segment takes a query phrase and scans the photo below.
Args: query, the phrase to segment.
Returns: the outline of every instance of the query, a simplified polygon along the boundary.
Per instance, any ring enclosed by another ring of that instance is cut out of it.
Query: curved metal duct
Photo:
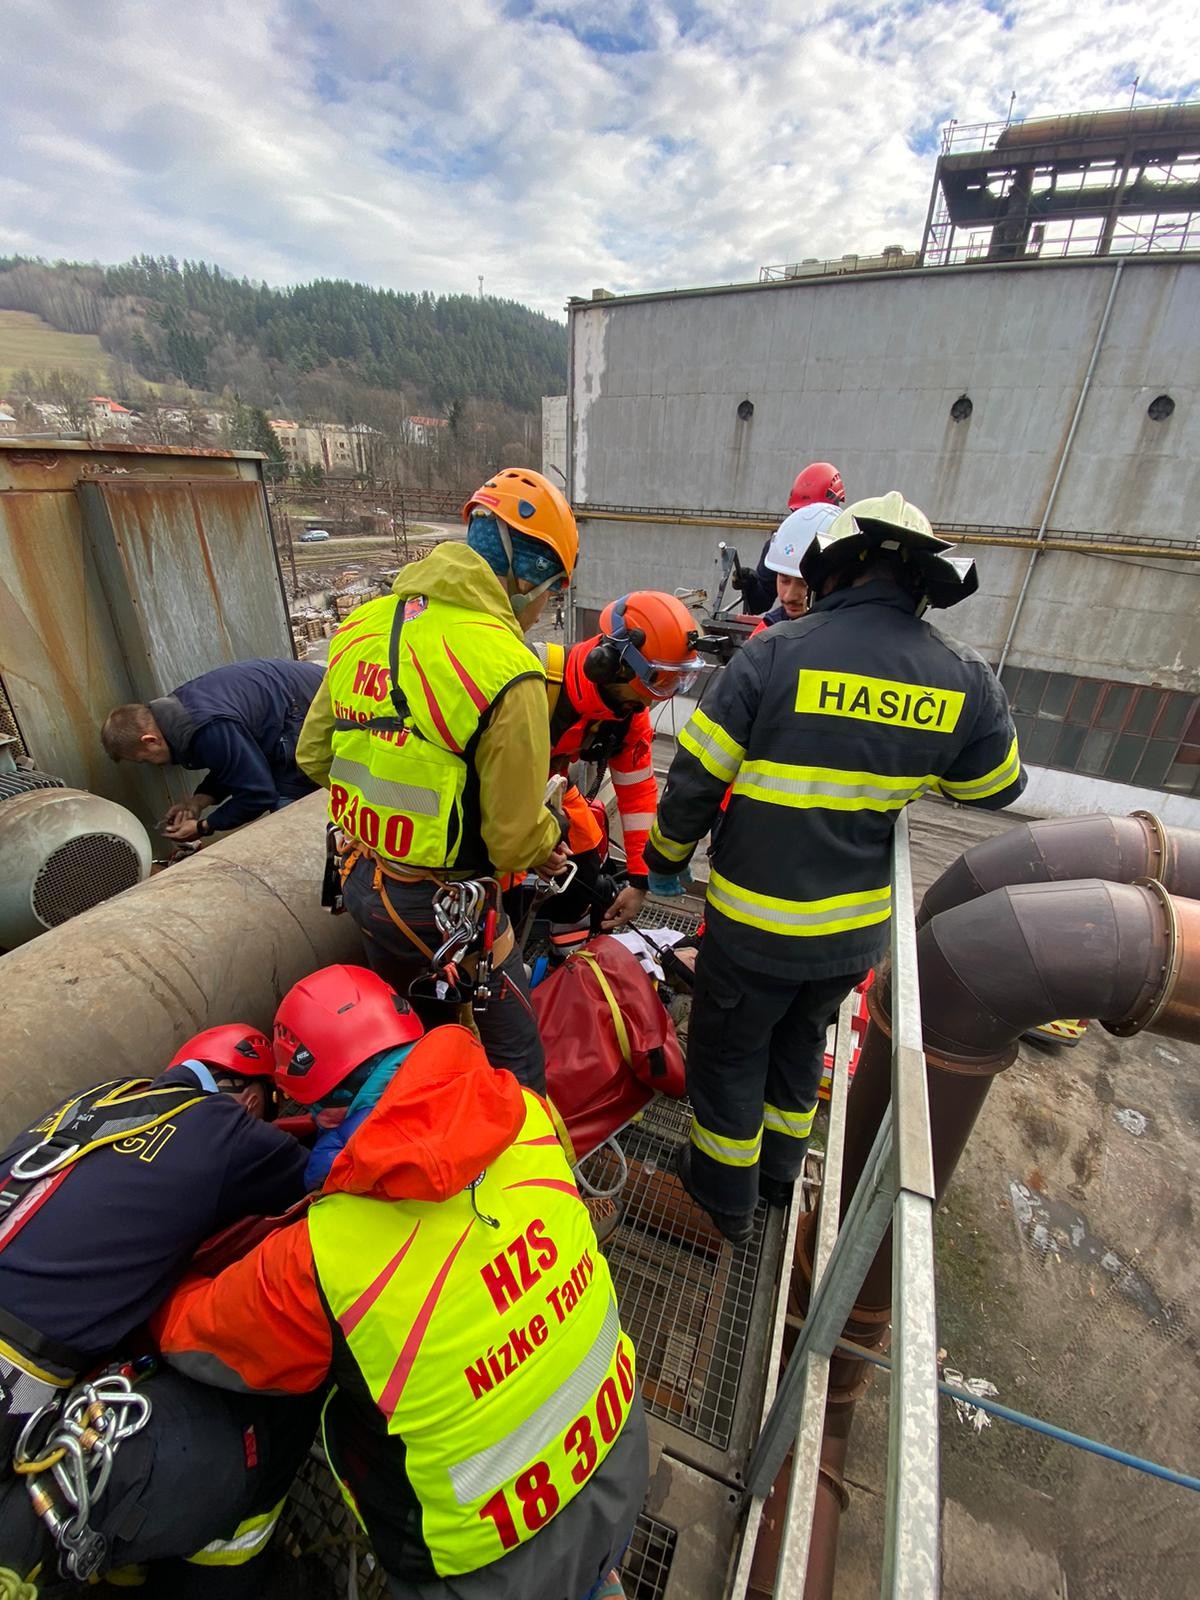
[[[325,853],[325,796],[319,792],[255,823],[0,959],[0,986],[4,1023],[0,1031],[0,1140],[6,1140],[60,1099],[104,1078],[158,1072],[188,1035],[213,1024],[237,1019],[269,1030],[280,996],[298,978],[329,962],[362,960],[361,940],[350,917],[333,917],[318,904]]]
[[[969,848],[935,882],[926,893],[916,916],[918,928],[937,914],[1003,886],[1096,878],[1115,883],[1132,883],[1144,878],[1158,879],[1170,894],[1200,899],[1200,831],[1167,826],[1151,813],[1138,811],[1127,817],[1099,815],[1028,822]]]
[[[142,881],[149,874],[152,856],[151,840],[141,822],[127,809],[98,795],[50,785],[58,782],[38,774],[12,774],[6,783],[26,789],[0,800],[0,949],[13,949]]]

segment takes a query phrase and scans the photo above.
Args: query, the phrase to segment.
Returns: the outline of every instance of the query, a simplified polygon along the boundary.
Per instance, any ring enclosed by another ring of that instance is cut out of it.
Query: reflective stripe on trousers
[[[272,1537],[286,1500],[286,1495],[271,1510],[243,1519],[229,1540],[213,1540],[187,1559],[189,1563],[204,1566],[240,1566],[252,1560],[264,1550]]]
[[[693,1117],[690,1133],[691,1142],[695,1148],[715,1161],[728,1166],[743,1168],[756,1166],[760,1157],[762,1140],[762,1127],[749,1139],[739,1139],[717,1133],[704,1127]]]
[[[815,1100],[813,1106],[807,1110],[786,1110],[764,1102],[764,1131],[781,1135],[789,1138],[807,1141],[811,1133],[817,1108]]]
[[[803,981],[775,978],[741,966],[710,931],[701,944],[688,1045],[687,1086],[693,1109],[692,1176],[696,1195],[715,1210],[745,1214],[758,1200],[758,1171],[779,1182],[793,1181],[801,1169],[816,1110],[828,1022],[844,995],[862,978],[858,975]]]
[[[714,870],[709,877],[708,898],[713,907],[731,919],[770,933],[791,937],[818,936],[870,926],[887,920],[890,915],[891,885],[809,901],[790,900],[763,894],[736,884]]]

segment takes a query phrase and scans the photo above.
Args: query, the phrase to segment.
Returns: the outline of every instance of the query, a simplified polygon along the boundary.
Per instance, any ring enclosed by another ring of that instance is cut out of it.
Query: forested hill
[[[340,394],[359,385],[404,393],[412,410],[422,403],[441,408],[473,398],[529,412],[537,409],[541,395],[563,392],[566,380],[566,338],[564,326],[511,300],[394,292],[348,282],[324,280],[281,290],[235,278],[208,264],[144,256],[128,263],[109,267],[0,257],[0,309],[33,312],[63,332],[94,333],[114,359],[153,383],[181,382],[205,392],[235,391],[255,404],[270,407],[304,405],[307,391],[328,386]]]

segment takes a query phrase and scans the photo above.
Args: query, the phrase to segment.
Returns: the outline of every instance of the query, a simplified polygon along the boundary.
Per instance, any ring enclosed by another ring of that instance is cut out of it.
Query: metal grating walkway
[[[766,1207],[759,1205],[753,1238],[737,1249],[722,1241],[670,1171],[672,1153],[687,1137],[691,1111],[687,1103],[659,1100],[618,1137],[630,1167],[624,1219],[605,1248],[621,1309],[622,1322],[638,1350],[639,1373],[647,1412],[722,1450],[729,1445],[762,1249]]]
[[[675,1530],[643,1512],[639,1515],[632,1538],[621,1563],[621,1572],[627,1600],[662,1600],[665,1594],[677,1537]]]
[[[332,1594],[358,1595],[358,1600],[386,1600],[386,1580],[349,1512],[319,1448],[314,1446],[292,1489],[285,1512],[277,1548],[280,1554],[268,1600],[312,1600]],[[664,1600],[678,1534],[671,1527],[642,1511],[620,1564],[627,1600]]]

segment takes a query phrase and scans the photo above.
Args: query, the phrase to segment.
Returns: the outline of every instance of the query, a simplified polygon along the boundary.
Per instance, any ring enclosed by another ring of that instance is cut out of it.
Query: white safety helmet
[[[801,576],[800,562],[812,541],[825,532],[839,516],[842,507],[830,503],[814,502],[803,506],[789,514],[772,536],[764,560],[765,566],[772,571],[792,576]]]

